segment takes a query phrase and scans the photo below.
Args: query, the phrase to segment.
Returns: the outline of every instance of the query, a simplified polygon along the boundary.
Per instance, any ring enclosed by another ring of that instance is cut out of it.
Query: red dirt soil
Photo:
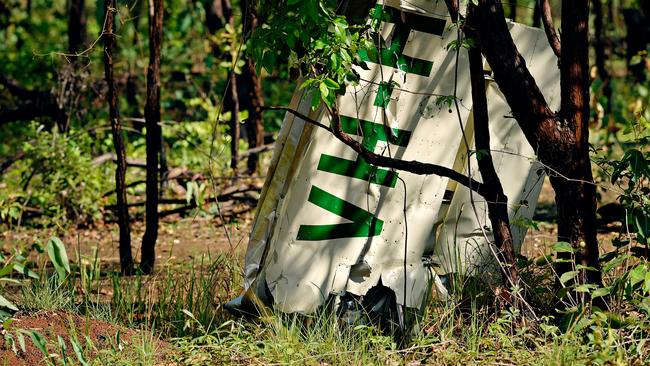
[[[84,356],[89,363],[95,356],[98,350],[109,350],[118,347],[116,337],[119,330],[120,336],[120,344],[123,348],[138,341],[139,331],[130,329],[103,321],[88,319],[78,315],[64,312],[41,312],[31,315],[22,315],[13,319],[7,330],[3,330],[3,335],[7,333],[12,334],[16,343],[17,353],[13,352],[11,345],[7,343],[4,337],[0,337],[0,365],[22,366],[47,365],[49,364],[44,355],[36,346],[28,334],[24,333],[25,343],[25,352],[23,352],[17,340],[17,333],[19,329],[29,331],[34,330],[43,335],[47,342],[47,351],[58,355],[56,363],[59,364],[61,351],[58,346],[57,336],[61,336],[64,340],[66,345],[68,358],[77,362],[70,339],[74,334],[77,338],[79,343],[84,349]],[[169,344],[163,341],[154,339],[154,348],[156,352],[156,364],[171,364],[167,360]],[[86,349],[86,334],[91,340],[93,347],[90,351]]]

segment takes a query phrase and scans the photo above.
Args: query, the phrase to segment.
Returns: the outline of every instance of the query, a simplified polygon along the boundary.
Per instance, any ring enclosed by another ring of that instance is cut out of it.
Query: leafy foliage
[[[277,70],[291,74],[299,73],[304,79],[302,87],[314,92],[313,103],[314,109],[321,100],[328,105],[332,105],[337,95],[344,93],[346,85],[359,82],[359,75],[352,70],[353,65],[364,65],[357,53],[363,49],[371,49],[372,43],[368,37],[369,25],[359,25],[349,24],[347,18],[334,12],[338,2],[330,0],[289,0],[268,5],[265,9],[265,24],[257,29],[249,43],[249,51],[258,62],[258,67],[262,67],[271,73]]]

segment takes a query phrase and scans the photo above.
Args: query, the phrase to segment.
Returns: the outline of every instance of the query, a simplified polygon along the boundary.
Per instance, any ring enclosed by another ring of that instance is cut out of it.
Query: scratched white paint
[[[444,290],[437,276],[456,271],[493,271],[488,242],[478,229],[483,225],[489,227],[482,198],[474,194],[478,216],[469,207],[469,191],[445,178],[398,172],[400,181],[392,188],[316,169],[322,153],[354,161],[358,155],[326,131],[286,114],[257,211],[245,263],[245,286],[248,296],[269,301],[264,288],[270,290],[276,308],[289,312],[312,312],[329,298],[348,292],[361,296],[380,282],[394,290],[399,304],[421,309],[434,282],[437,294],[444,297]],[[358,70],[363,81],[337,100],[341,114],[412,132],[410,143],[405,147],[379,142],[375,153],[406,160],[418,160],[448,166],[466,172],[466,153],[462,139],[461,122],[472,144],[471,94],[466,51],[461,49],[457,62],[456,53],[444,48],[456,38],[456,29],[450,28],[444,1],[386,1],[387,6],[447,21],[442,36],[412,31],[404,51],[405,55],[434,62],[429,76],[401,72],[393,68],[369,63],[370,70]],[[531,218],[541,185],[534,154],[514,120],[506,117],[510,112],[495,83],[487,82],[492,144],[496,167],[508,196],[511,217]],[[308,201],[313,185],[371,213],[384,223],[380,235],[362,238],[342,238],[326,240],[296,240],[300,225],[319,225],[351,222]],[[552,108],[557,106],[558,77],[555,58],[541,31],[516,24],[510,24],[511,31],[534,76],[539,80]],[[329,123],[326,114],[321,111],[309,111],[310,99],[298,90],[290,106],[325,124]],[[383,116],[382,108],[373,105],[380,83],[390,80],[398,82]],[[460,104],[460,116],[446,105],[436,105],[437,95],[454,95],[454,85]],[[525,234],[525,227],[514,226],[515,238],[518,246]],[[474,163],[470,173],[475,177],[478,173]],[[451,201],[442,201],[446,191]],[[525,198],[528,205],[519,204]],[[391,33],[384,31],[388,40]]]

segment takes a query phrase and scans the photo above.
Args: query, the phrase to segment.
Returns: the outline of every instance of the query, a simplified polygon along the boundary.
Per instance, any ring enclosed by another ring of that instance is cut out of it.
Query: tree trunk
[[[249,56],[237,81],[240,99],[239,102],[240,108],[249,112],[249,116],[244,125],[250,149],[264,145],[264,130],[262,108],[264,101],[262,91],[261,80],[255,69],[254,61]],[[257,27],[258,21],[258,16],[250,1],[246,0],[242,0],[240,3],[242,13],[244,18],[243,29],[244,39],[250,38],[250,34]],[[257,153],[249,155],[247,162],[248,170],[249,174],[253,174],[257,169],[257,165],[259,157]]]
[[[509,18],[513,21],[517,21],[517,4],[516,0],[510,0],[509,3]]]
[[[555,191],[558,210],[558,239],[572,244],[576,251],[576,263],[599,268],[595,221],[596,216],[596,193],[591,172],[588,147],[589,90],[588,67],[588,0],[563,1],[562,24],[562,61],[561,65],[562,109],[558,114],[550,110],[534,79],[527,68],[524,60],[517,50],[504,20],[503,9],[498,0],[479,0],[477,11],[472,13],[477,18],[471,23],[476,25],[477,33],[482,49],[494,73],[495,78],[524,134],[551,176],[551,182]],[[592,283],[601,283],[600,270],[584,272],[583,280]],[[565,263],[558,266],[559,275],[568,270]]]
[[[609,73],[605,66],[606,58],[604,37],[603,33],[604,17],[604,13],[602,5],[602,0],[592,0],[595,17],[594,16],[595,40],[594,48],[596,59],[596,64],[598,75],[602,82],[602,89],[603,95],[606,99],[604,118],[604,122],[602,127],[607,128],[607,134],[606,143],[608,143],[610,134],[615,126],[614,125],[614,119],[610,117],[612,105],[612,95],[611,78]]]
[[[216,32],[224,27],[224,12],[222,2],[222,0],[213,0],[209,1],[202,1],[206,16],[206,25],[210,34],[215,34]]]
[[[142,117],[142,113],[141,106],[138,100],[138,70],[137,66],[133,70],[133,65],[129,65],[129,73],[127,77],[125,96],[127,102],[129,115],[137,118]],[[137,2],[131,11],[133,31],[132,47],[137,49],[140,45],[139,26],[143,8],[143,2]],[[144,127],[145,126],[141,123],[134,124],[135,129],[141,133]]]
[[[235,72],[231,70],[230,74],[228,91],[232,105],[231,106],[230,130],[231,134],[231,167],[233,170],[235,175],[237,175],[239,158],[239,140],[240,136],[239,115],[239,105],[237,87],[237,78]]]
[[[627,8],[622,10],[626,26],[626,54],[628,66],[628,72],[633,75],[638,84],[646,80],[646,69],[645,62],[636,63],[632,63],[634,57],[640,53],[646,50],[648,42],[647,33],[648,26],[646,23],[644,15],[639,9]]]
[[[229,77],[228,87],[224,109],[231,112],[230,124],[231,142],[231,167],[233,170],[235,175],[237,174],[239,158],[239,141],[240,137],[239,114],[240,105],[237,84],[237,77],[234,64],[236,60],[231,60],[233,65]],[[222,0],[223,11],[224,15],[230,26],[234,28],[235,24],[233,10],[231,2],[228,0]]]
[[[140,266],[143,272],[148,274],[153,272],[155,260],[155,249],[158,233],[158,161],[161,139],[161,132],[160,123],[161,119],[160,102],[160,90],[161,86],[160,75],[161,46],[162,40],[163,10],[163,0],[149,0],[149,50],[150,56],[147,74],[147,95],[145,107],[145,120],[147,130],[146,137],[147,162],[146,185],[146,228],[143,238],[141,253],[141,262]]]
[[[115,41],[115,34],[113,33],[114,23],[114,12],[116,12],[116,7],[115,0],[105,0],[104,4],[106,28],[102,36],[104,41],[104,57],[105,77],[108,87],[108,93],[109,115],[113,139],[114,147],[117,159],[117,164],[115,172],[117,205],[116,206],[119,230],[119,248],[121,272],[124,274],[132,274],[134,269],[131,245],[129,218],[126,190],[126,155],[119,115],[117,94],[114,81],[113,60],[113,48]]]
[[[81,51],[86,42],[86,16],[84,6],[86,1],[82,0],[69,0],[68,23],[68,52],[71,54],[76,54]]]
[[[519,275],[516,263],[516,257],[514,249],[508,214],[508,200],[494,166],[491,153],[490,140],[488,107],[485,88],[485,82],[483,70],[483,59],[479,48],[472,47],[468,50],[471,81],[475,135],[475,145],[477,152],[476,156],[480,173],[484,184],[491,191],[490,197],[484,197],[488,206],[488,214],[492,227],[495,245],[498,249],[498,259],[502,272],[504,285],[511,288],[519,285]],[[468,27],[473,27],[468,23]]]
[[[536,28],[541,28],[541,9],[539,0],[536,0],[535,3],[534,9],[532,22],[532,26]]]
[[[551,183],[556,193],[556,201],[558,209],[558,240],[572,243],[576,251],[576,263],[599,269],[599,253],[596,232],[596,190],[592,175],[588,141],[589,131],[589,45],[588,41],[589,11],[589,0],[562,1],[562,64],[560,69],[561,77],[561,101],[560,120],[567,126],[570,133],[566,138],[571,142],[556,161],[549,161],[549,166],[557,165],[558,171],[563,177],[556,174],[551,176]],[[585,280],[590,283],[601,283],[601,271],[585,271]],[[558,263],[559,274],[571,270],[570,263]]]

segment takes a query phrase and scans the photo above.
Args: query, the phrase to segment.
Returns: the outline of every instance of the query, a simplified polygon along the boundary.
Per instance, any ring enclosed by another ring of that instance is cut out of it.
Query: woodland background
[[[460,277],[451,302],[432,302],[415,334],[405,343],[366,324],[342,331],[326,313],[307,319],[277,314],[254,323],[230,317],[221,306],[241,289],[241,257],[273,143],[285,113],[268,107],[288,105],[300,75],[307,76],[326,104],[347,78],[344,64],[326,74],[340,77],[332,84],[304,70],[306,64],[319,64],[304,42],[293,40],[295,47],[274,48],[275,13],[289,11],[295,20],[281,28],[317,35],[329,32],[340,2],[322,0],[265,2],[217,0],[173,1],[0,0],[0,234],[2,257],[0,304],[3,316],[2,358],[8,362],[64,364],[275,363],[338,364],[430,363],[437,364],[476,363],[604,364],[647,363],[650,318],[650,266],[647,262],[647,242],[650,235],[650,170],[648,146],[650,83],[647,51],[650,38],[650,1],[590,0],[589,59],[589,154],[598,197],[597,227],[603,283],[588,288],[553,270],[562,264],[558,252],[578,255],[572,247],[557,241],[557,208],[548,182],[522,252],[515,260],[534,317],[492,289]],[[557,29],[561,26],[562,2],[504,1],[505,16],[530,26],[542,27],[543,3],[548,4]],[[558,282],[569,300],[557,311]],[[350,24],[338,23],[346,33],[355,29],[351,17]],[[600,298],[607,302],[594,309],[592,300]]]

